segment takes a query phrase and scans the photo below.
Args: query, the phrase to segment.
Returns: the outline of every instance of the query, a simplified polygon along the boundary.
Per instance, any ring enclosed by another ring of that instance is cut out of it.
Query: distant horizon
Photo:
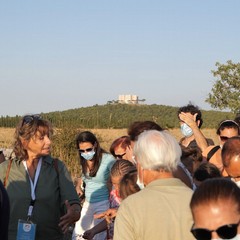
[[[47,114],[57,112],[61,112],[73,110],[83,108],[88,108],[96,106],[112,105],[117,104],[135,105],[137,106],[144,105],[154,105],[170,107],[179,108],[188,104],[188,103],[184,105],[179,106],[175,106],[162,104],[158,104],[152,103],[153,104],[140,103],[136,104],[130,103],[107,103],[103,104],[96,104],[89,106],[79,107],[66,109],[60,110],[55,110],[48,112],[32,112],[26,113],[21,115],[17,114],[13,116],[7,115],[1,115],[1,117],[15,117],[19,116],[21,117],[26,115],[39,114]],[[198,106],[194,104],[192,104],[198,107],[199,107],[200,111],[206,111],[221,112],[232,113],[231,111],[221,110],[210,109],[210,110],[203,109]]]

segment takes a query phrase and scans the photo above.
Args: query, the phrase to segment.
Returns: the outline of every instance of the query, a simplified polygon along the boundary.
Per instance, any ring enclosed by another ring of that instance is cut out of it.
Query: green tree
[[[214,77],[218,78],[217,79],[214,84],[213,87],[206,100],[213,108],[217,108],[221,110],[225,109],[229,109],[233,112],[236,113],[239,111],[240,107],[240,63],[234,63],[230,60],[225,64],[220,64],[218,61],[216,64],[217,69],[216,71],[212,71]]]

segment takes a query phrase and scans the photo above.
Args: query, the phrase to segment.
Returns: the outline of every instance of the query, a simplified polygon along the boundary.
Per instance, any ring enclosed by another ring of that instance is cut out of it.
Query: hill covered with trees
[[[73,177],[81,175],[81,169],[80,169],[78,153],[76,150],[75,139],[81,129],[126,129],[134,121],[150,120],[156,122],[164,128],[179,128],[179,121],[177,115],[178,107],[167,106],[163,105],[143,105],[115,104],[108,104],[104,105],[96,105],[94,106],[47,113],[41,113],[42,117],[49,120],[57,130],[53,137],[53,142],[52,155],[61,159],[65,162]],[[227,112],[213,111],[206,111],[202,110],[203,118],[204,121],[203,128],[216,128],[220,121],[226,119],[234,119],[235,115]],[[10,116],[0,117],[0,127],[6,127],[15,128],[21,117],[22,116],[8,117]],[[103,143],[103,139],[97,134],[98,139]]]
[[[177,115],[178,107],[162,105],[147,105],[139,104],[141,105],[117,104],[108,104],[104,105],[95,105],[90,107],[86,107],[46,113],[41,113],[42,117],[51,121],[54,127],[61,128],[65,127],[80,128],[88,128],[93,129],[97,128],[101,129],[108,128],[126,128],[134,121],[150,120],[155,122],[165,128],[174,128],[179,127],[179,123]],[[204,122],[203,124],[203,128],[215,128],[221,120],[228,119],[234,119],[235,115],[229,112],[213,111],[209,111],[201,110],[202,112]],[[10,116],[2,117],[0,119],[0,127],[15,127],[21,116],[9,117]]]

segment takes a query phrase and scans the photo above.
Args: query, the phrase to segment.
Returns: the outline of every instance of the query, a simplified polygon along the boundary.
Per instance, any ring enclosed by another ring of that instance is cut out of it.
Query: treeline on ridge
[[[140,105],[118,104],[107,104],[105,105],[95,105],[90,107],[86,107],[46,113],[41,113],[42,117],[49,120],[53,125],[54,127],[61,128],[65,127],[99,129],[111,128],[116,129],[126,128],[134,121],[152,120],[165,128],[174,128],[179,127],[179,121],[177,115],[178,107],[154,104],[150,105],[138,104]],[[201,110],[203,117],[203,128],[216,128],[220,121],[226,119],[235,119],[235,114],[228,112]],[[12,128],[17,126],[16,125],[21,117],[17,115],[15,117],[1,116],[0,121],[0,127],[8,127]]]
[[[53,136],[53,140],[52,155],[64,161],[70,171],[73,178],[81,175],[78,153],[76,150],[75,139],[77,134],[82,129],[126,129],[132,122],[137,121],[150,120],[155,122],[164,128],[179,128],[179,121],[177,115],[178,107],[174,107],[161,105],[139,105],[117,104],[108,104],[106,105],[97,105],[89,107],[85,107],[63,111],[45,113],[41,113],[42,117],[50,121],[57,130]],[[228,112],[212,111],[206,111],[202,110],[203,118],[204,122],[202,127],[207,128],[216,128],[220,121],[226,119],[233,119],[235,118],[234,114]],[[6,127],[15,128],[21,117],[19,116],[11,117],[7,116],[0,118],[0,127]],[[97,138],[102,142],[101,136],[97,135]]]

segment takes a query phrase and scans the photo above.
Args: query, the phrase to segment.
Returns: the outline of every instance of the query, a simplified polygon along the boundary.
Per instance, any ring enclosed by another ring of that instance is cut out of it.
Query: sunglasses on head
[[[119,154],[115,155],[116,158],[121,159],[126,153],[126,152],[122,154]]]
[[[30,124],[32,121],[41,119],[41,116],[38,114],[34,114],[36,115],[27,115],[23,117],[23,119],[22,126],[26,124]]]
[[[230,138],[229,137],[225,136],[220,136],[221,141],[226,141]]]
[[[236,224],[232,224],[224,225],[215,230],[211,230],[200,228],[192,228],[191,231],[194,236],[197,240],[211,240],[212,238],[212,232],[216,232],[220,238],[225,239],[230,239],[234,238],[237,234],[237,229],[240,222],[240,221]]]
[[[92,148],[83,149],[79,149],[79,151],[80,153],[89,152],[93,150],[93,146]]]

